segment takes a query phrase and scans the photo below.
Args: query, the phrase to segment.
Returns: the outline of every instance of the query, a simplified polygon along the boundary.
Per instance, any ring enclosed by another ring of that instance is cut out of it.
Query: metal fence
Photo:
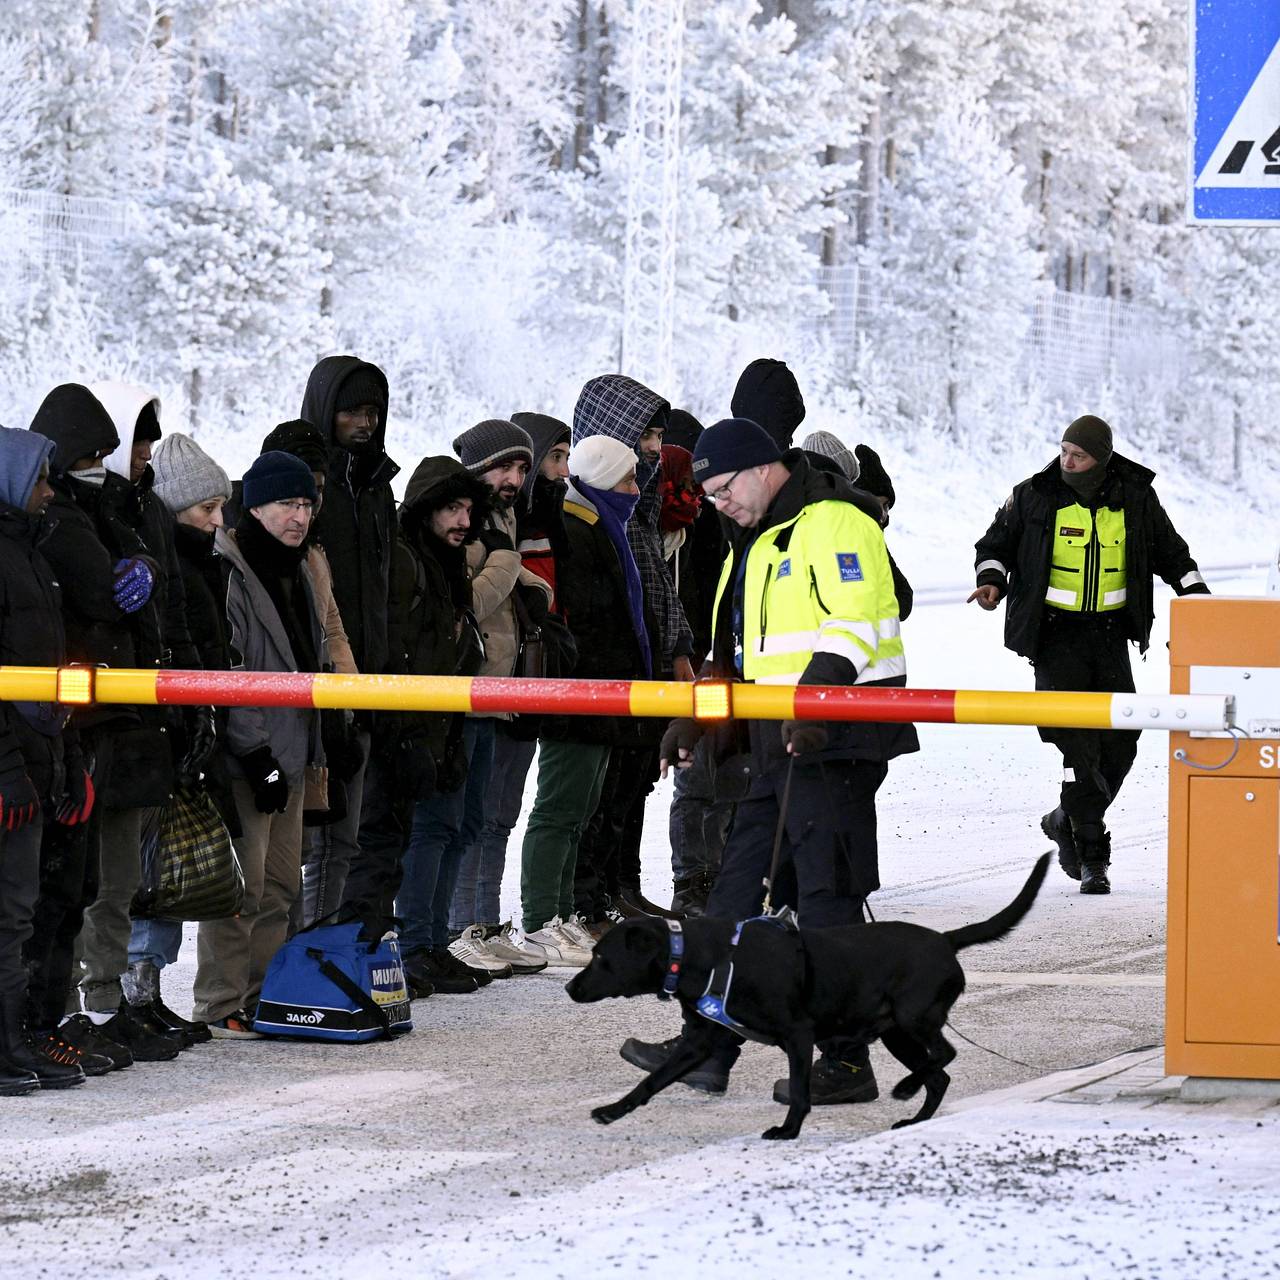
[[[1119,380],[1176,377],[1186,355],[1174,325],[1156,308],[1099,296],[1063,292],[1046,283],[1032,307],[1019,362],[1023,372],[1049,390],[1079,391]],[[879,324],[893,298],[894,281],[887,272],[850,264],[818,267],[817,284],[829,301],[829,312],[815,321],[815,326],[826,334],[837,357],[855,364],[864,344],[877,338]],[[936,356],[921,352],[918,359],[936,369]],[[894,342],[899,350],[910,349],[909,339],[900,334]]]
[[[0,188],[0,252],[9,258],[21,278],[35,279],[50,268],[71,279],[102,264],[119,240],[136,226],[136,206],[127,201],[94,197],[71,196],[49,191]]]

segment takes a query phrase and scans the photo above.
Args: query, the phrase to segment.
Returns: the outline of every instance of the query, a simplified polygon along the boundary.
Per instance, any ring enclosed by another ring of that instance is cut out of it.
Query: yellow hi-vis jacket
[[[1103,507],[1094,510],[1077,503],[1059,508],[1054,517],[1054,537],[1049,579],[1045,599],[1050,607],[1076,612],[1101,612],[1123,609],[1127,598],[1125,514],[1123,510]]]
[[[758,683],[797,684],[815,654],[830,653],[847,659],[854,667],[856,684],[906,675],[897,601],[882,530],[876,521],[847,501],[824,500],[804,506],[795,517],[763,530],[749,550],[745,567],[741,666],[744,679]],[[732,590],[733,554],[729,555],[722,570],[713,616],[719,623],[724,592]]]

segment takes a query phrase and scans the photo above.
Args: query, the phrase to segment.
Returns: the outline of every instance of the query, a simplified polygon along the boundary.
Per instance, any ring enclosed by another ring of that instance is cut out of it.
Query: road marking
[[[1104,987],[1163,987],[1165,979],[1163,974],[1092,973],[1070,972],[1004,972],[966,969],[966,982],[975,985],[1067,986]]]

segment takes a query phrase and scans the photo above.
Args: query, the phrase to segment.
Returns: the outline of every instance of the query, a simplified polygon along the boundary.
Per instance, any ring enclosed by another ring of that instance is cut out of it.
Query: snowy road
[[[875,1140],[907,1107],[892,1100],[813,1113],[798,1144],[764,1144],[756,1136],[779,1117],[769,1095],[782,1055],[750,1045],[723,1100],[676,1088],[609,1130],[591,1124],[588,1108],[625,1091],[636,1075],[616,1054],[625,1036],[662,1037],[676,1027],[670,1007],[651,1001],[573,1006],[551,973],[415,1004],[416,1032],[392,1044],[355,1047],[223,1042],[198,1048],[168,1066],[136,1067],[64,1095],[38,1095],[6,1104],[0,1176],[0,1274],[7,1280],[52,1275],[159,1277],[384,1275],[469,1276],[516,1267],[549,1276],[683,1270],[692,1258],[752,1275],[934,1276],[943,1275],[1141,1275],[1270,1274],[1252,1254],[1268,1228],[1242,1197],[1277,1190],[1269,1163],[1231,1159],[1223,1142],[1184,1128],[1108,1132],[1077,1108],[1052,1140],[998,1112],[959,1132],[949,1120]],[[1149,733],[1115,813],[1114,895],[1087,900],[1055,872],[1029,920],[1006,942],[965,953],[972,986],[953,1014],[957,1029],[1025,1066],[959,1042],[951,1101],[1160,1041],[1162,1031],[1165,739]],[[1031,731],[924,726],[920,754],[894,764],[881,803],[882,890],[877,914],[948,927],[986,915],[1009,900],[1044,844],[1036,822],[1054,798],[1057,755]],[[923,609],[905,630],[913,685],[1029,688],[1030,669],[1000,648],[1001,617],[953,603]],[[655,795],[646,843],[646,892],[667,894],[664,787]],[[1167,689],[1163,633],[1139,671],[1139,688]],[[1190,1178],[1194,1161],[1212,1161],[1221,1185],[1209,1202]],[[184,1008],[194,947],[166,987]],[[1144,1181],[1157,1166],[1173,1189],[1157,1195]],[[896,1079],[896,1066],[874,1049],[882,1081]],[[1259,577],[1217,588],[1257,594]],[[503,892],[513,908],[518,881],[513,864]],[[1247,1231],[1231,1235],[1232,1211]]]

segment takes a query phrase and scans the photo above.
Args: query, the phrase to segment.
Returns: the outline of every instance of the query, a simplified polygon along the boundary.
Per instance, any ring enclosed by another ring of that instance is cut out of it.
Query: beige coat
[[[536,588],[544,593],[549,606],[551,599],[551,587],[544,578],[524,568],[518,552],[501,550],[490,552],[477,540],[467,546],[467,565],[472,587],[472,606],[485,644],[486,658],[479,675],[509,678],[514,672],[520,638],[518,622],[511,596],[517,584]],[[489,518],[491,524],[504,530],[515,544],[516,522],[514,511],[495,511]],[[511,719],[509,713],[488,713],[492,718]]]
[[[347,634],[334,596],[331,571],[325,551],[313,544],[307,552],[307,564],[310,571],[316,608],[327,640],[330,663],[334,672],[341,674],[359,674]]]

